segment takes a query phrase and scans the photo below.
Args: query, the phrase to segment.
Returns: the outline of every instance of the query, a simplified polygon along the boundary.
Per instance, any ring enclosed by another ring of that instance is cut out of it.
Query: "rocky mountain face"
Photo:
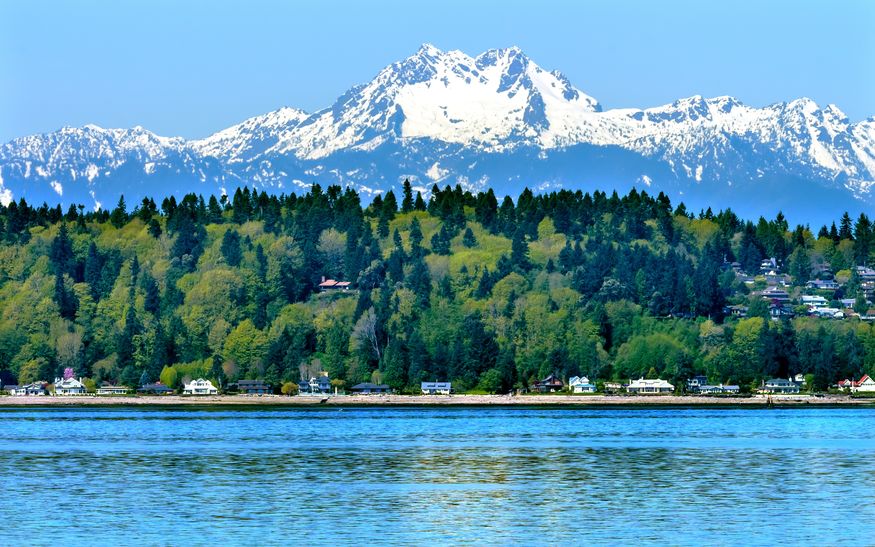
[[[408,179],[425,191],[433,185],[460,184],[473,190],[492,186],[498,194],[516,195],[525,186],[541,191],[555,188],[665,191],[675,202],[684,201],[691,207],[732,208],[745,215],[773,215],[780,209],[793,221],[815,223],[837,218],[842,211],[862,211],[872,205],[875,180],[875,117],[853,124],[834,104],[822,108],[806,97],[757,109],[729,97],[692,97],[654,108],[604,110],[598,102],[572,85],[560,72],[544,70],[516,48],[490,50],[476,57],[423,45],[413,56],[387,66],[371,82],[351,88],[330,107],[312,114],[286,107],[245,121],[201,140],[161,137],[142,128],[106,129],[91,125],[15,139],[0,147],[0,203],[23,197],[31,202],[82,203],[89,207],[112,207],[122,193],[130,204],[144,196],[223,193],[244,185],[275,192],[301,191],[314,183],[352,185],[367,199]]]

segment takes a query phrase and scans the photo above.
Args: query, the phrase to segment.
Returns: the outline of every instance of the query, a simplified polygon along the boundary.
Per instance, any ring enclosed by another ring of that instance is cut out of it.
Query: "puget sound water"
[[[875,545],[875,408],[698,409],[383,408],[201,408],[56,407],[52,408],[0,408],[0,545],[303,545],[388,544],[555,545],[655,543],[677,545]]]

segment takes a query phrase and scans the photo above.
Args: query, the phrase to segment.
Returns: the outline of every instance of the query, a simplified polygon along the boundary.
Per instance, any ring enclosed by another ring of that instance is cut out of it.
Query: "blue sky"
[[[90,123],[111,127],[143,126],[160,134],[199,138],[249,117],[286,105],[310,111],[325,107],[350,86],[370,80],[383,66],[413,53],[423,41],[475,55],[489,48],[517,45],[543,68],[562,70],[577,87],[599,100],[606,108],[654,106],[695,94],[710,96],[729,94],[754,107],[807,95],[823,106],[835,102],[854,121],[875,115],[875,1],[735,1],[731,2],[651,1],[392,1],[372,2],[337,0],[307,2],[195,0],[99,1],[0,0],[0,143],[23,135]]]

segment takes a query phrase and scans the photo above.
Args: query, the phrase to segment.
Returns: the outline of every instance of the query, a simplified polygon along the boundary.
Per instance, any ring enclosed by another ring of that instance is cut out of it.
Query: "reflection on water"
[[[863,523],[875,521],[875,473],[871,473],[875,440],[875,409],[629,409],[477,409],[455,408],[381,409],[203,409],[53,408],[47,409],[0,409],[0,520],[6,528],[3,544],[346,544],[353,543],[462,544],[576,544],[594,542],[626,544],[647,540],[671,544],[870,543],[874,540]]]

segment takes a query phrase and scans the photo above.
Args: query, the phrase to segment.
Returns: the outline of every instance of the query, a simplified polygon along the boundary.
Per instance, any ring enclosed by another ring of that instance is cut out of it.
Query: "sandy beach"
[[[599,395],[576,396],[572,395],[464,395],[434,396],[390,395],[335,395],[323,397],[313,396],[258,396],[246,395],[184,396],[173,395],[169,396],[64,396],[0,397],[0,406],[128,405],[135,406],[168,406],[213,405],[245,406],[250,405],[301,406],[417,406],[445,405],[478,406],[703,406],[767,406],[768,400],[765,396],[743,397],[678,396],[672,395],[645,396]],[[875,399],[855,399],[847,396],[833,395],[818,397],[804,395],[788,396],[771,396],[773,406],[827,405],[854,406],[875,405]]]

